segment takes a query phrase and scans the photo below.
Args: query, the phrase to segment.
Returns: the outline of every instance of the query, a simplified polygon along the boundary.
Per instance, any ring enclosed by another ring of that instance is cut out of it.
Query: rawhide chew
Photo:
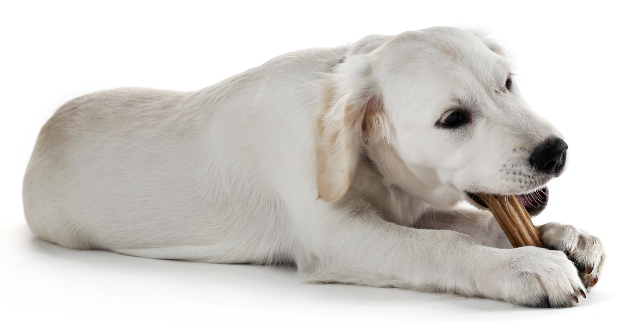
[[[513,247],[532,246],[543,247],[539,232],[533,224],[530,215],[514,195],[509,196],[478,193],[476,195],[486,204],[500,225],[502,229],[510,241]]]

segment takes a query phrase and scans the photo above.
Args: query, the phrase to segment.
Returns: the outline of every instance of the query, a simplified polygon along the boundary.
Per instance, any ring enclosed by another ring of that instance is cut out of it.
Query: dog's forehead
[[[392,102],[396,106],[405,105],[409,102],[423,100],[437,102],[437,106],[444,106],[456,100],[484,105],[495,93],[504,91],[505,82],[510,75],[511,64],[508,58],[490,48],[485,38],[467,31],[454,28],[434,28],[429,30],[409,32],[394,36],[375,53],[373,64],[377,64],[376,75],[383,89],[386,101]],[[411,91],[412,88],[425,88],[425,92]],[[425,110],[430,113],[430,109]]]
[[[457,73],[468,71],[475,74],[477,78],[497,78],[498,74],[504,79],[513,67],[500,46],[481,35],[464,30],[450,27],[437,27],[416,31],[406,32],[395,36],[387,42],[381,52],[381,56],[390,56],[384,61],[391,61],[405,69],[409,66],[413,68],[436,68]]]

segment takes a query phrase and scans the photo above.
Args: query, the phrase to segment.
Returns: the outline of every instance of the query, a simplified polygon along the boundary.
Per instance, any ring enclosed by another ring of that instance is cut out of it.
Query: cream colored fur
[[[457,202],[468,200],[465,191],[510,194],[525,193],[544,185],[552,177],[534,173],[526,159],[536,144],[558,132],[528,108],[515,87],[510,92],[504,86],[511,65],[499,46],[481,36],[458,29],[441,27],[389,36],[369,36],[349,46],[327,49],[310,49],[287,54],[199,91],[186,93],[134,88],[105,91],[82,96],[63,105],[41,130],[24,181],[24,207],[28,225],[39,238],[70,248],[110,250],[133,256],[225,263],[294,264],[308,281],[402,287],[492,298],[529,306],[574,306],[573,297],[583,286],[573,263],[565,256],[565,252],[594,267],[597,276],[604,256],[598,239],[569,226],[553,224],[543,227],[545,243],[563,251],[526,247],[513,250],[489,212],[457,208]],[[436,120],[454,106],[465,106],[472,111],[473,123],[460,131],[436,128]],[[513,171],[515,176],[502,173],[502,165]],[[577,244],[581,239],[592,243]]]

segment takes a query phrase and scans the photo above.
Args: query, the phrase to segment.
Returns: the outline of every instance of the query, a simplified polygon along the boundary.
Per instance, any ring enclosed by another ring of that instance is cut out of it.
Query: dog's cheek
[[[490,171],[494,167],[490,163],[472,161],[463,164],[452,176],[452,185],[462,192],[466,191],[471,192],[485,191],[485,189],[493,186],[495,181],[492,179],[497,178],[497,174]]]

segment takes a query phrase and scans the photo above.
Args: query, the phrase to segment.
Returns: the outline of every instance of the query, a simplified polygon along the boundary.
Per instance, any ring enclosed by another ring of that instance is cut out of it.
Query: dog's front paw
[[[574,306],[579,302],[578,295],[585,297],[582,284],[573,263],[562,252],[534,247],[523,247],[514,249],[506,250],[505,258],[498,267],[487,275],[486,279],[494,282],[494,298],[499,298],[515,304],[533,307],[569,307]]]
[[[593,287],[598,281],[605,256],[601,242],[597,237],[588,234],[570,225],[564,225],[552,222],[541,226],[538,228],[541,234],[544,245],[548,248],[563,251],[566,255],[574,264],[584,285],[588,288]]]

